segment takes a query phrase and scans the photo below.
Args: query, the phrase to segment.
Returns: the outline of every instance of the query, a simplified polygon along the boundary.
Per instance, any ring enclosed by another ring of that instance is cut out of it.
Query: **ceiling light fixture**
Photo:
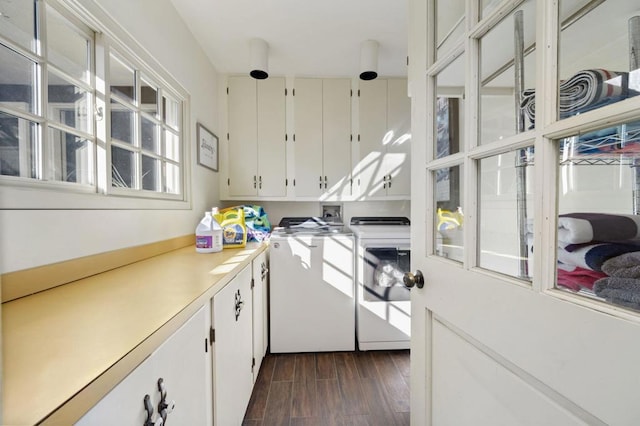
[[[251,67],[250,76],[256,79],[266,79],[268,76],[268,44],[263,39],[255,38],[250,41]]]
[[[378,62],[378,42],[373,40],[366,40],[361,44],[360,69],[360,79],[365,80],[373,80],[378,76],[377,72]]]

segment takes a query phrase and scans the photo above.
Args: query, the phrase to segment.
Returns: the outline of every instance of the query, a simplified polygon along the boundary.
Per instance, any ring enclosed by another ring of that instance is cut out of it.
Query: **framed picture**
[[[198,143],[197,154],[197,160],[199,164],[216,172],[218,171],[219,153],[218,137],[207,129],[201,124],[197,122],[197,139]]]

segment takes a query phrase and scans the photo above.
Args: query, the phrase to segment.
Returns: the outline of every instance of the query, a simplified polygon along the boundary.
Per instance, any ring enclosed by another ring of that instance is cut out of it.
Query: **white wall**
[[[37,204],[28,210],[0,210],[0,272],[8,272],[136,245],[163,240],[193,233],[204,210],[219,203],[218,174],[196,164],[195,137],[195,123],[199,122],[218,135],[218,109],[217,72],[198,45],[188,28],[181,20],[169,0],[76,0],[90,12],[108,13],[176,80],[184,87],[191,97],[189,132],[190,156],[190,204],[177,209],[107,209],[103,200],[98,209],[39,209]],[[65,198],[66,194],[41,193],[41,198],[30,189],[12,191],[13,196],[46,200],[53,196]],[[6,192],[1,192],[0,200],[6,196]]]

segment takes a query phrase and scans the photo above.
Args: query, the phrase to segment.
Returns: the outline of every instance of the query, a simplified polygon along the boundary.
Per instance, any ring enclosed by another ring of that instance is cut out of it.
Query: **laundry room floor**
[[[263,361],[243,423],[244,426],[338,426],[357,425],[380,426],[409,425],[409,350],[394,351],[379,351],[285,354],[268,354]]]

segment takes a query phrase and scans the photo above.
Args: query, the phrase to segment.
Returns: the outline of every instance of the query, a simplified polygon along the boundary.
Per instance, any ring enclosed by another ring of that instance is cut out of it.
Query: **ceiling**
[[[407,38],[407,2],[402,0],[184,0],[170,0],[201,45],[203,50],[220,73],[248,74],[250,66],[250,39],[263,38],[269,45],[269,74],[275,76],[351,77],[359,74],[361,42],[370,39],[379,42],[378,71],[379,76],[406,76]]]

